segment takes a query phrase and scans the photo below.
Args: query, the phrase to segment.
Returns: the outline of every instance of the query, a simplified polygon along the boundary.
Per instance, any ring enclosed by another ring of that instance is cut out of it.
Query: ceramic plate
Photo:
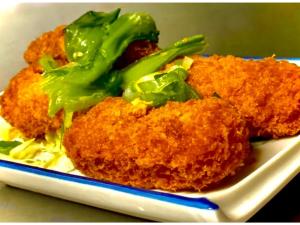
[[[300,172],[300,134],[298,136],[276,140],[253,142],[253,151],[255,162],[246,167],[233,177],[223,182],[220,186],[201,193],[182,192],[172,193],[165,192],[158,190],[146,190],[95,180],[84,176],[77,171],[66,173],[34,167],[5,160],[0,160],[0,180],[5,183],[14,186],[68,200],[134,216],[157,221],[232,221],[246,221],[251,217],[260,209],[294,177]],[[300,65],[300,60],[296,59],[289,59],[289,61],[296,63]]]

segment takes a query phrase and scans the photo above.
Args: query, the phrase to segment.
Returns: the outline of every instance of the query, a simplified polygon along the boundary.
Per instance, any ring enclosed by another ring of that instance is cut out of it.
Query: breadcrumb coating
[[[13,126],[19,129],[25,136],[30,138],[41,137],[47,132],[56,130],[60,127],[62,120],[62,112],[58,113],[53,119],[48,116],[48,97],[41,89],[40,83],[42,79],[41,73],[35,72],[34,67],[29,67],[20,71],[15,77],[11,79],[9,84],[0,100],[1,108],[1,115]]]
[[[184,103],[168,102],[165,106],[155,109],[148,110],[142,107],[133,106],[121,98],[108,98],[93,108],[85,115],[74,120],[71,128],[65,133],[64,142],[68,155],[79,170],[88,176],[98,179],[143,188],[156,188],[170,191],[189,190],[199,191],[208,186],[218,182],[229,175],[233,175],[237,169],[243,165],[250,152],[249,131],[244,120],[235,109],[224,101],[216,98],[201,100],[191,100]]]
[[[65,53],[64,36],[64,31],[65,25],[60,25],[62,26],[58,26],[55,30],[47,32],[43,34],[35,40],[31,42],[24,54],[24,58],[26,62],[38,71],[42,71],[42,69],[39,64],[39,60],[42,56],[47,55],[49,55],[53,57],[59,64],[60,65],[64,65],[68,62],[67,57]]]
[[[208,97],[212,95],[216,92],[221,98],[228,101],[235,106],[246,119],[250,128],[251,136],[254,137],[276,138],[290,136],[298,134],[300,130],[300,67],[286,61],[278,61],[271,57],[260,60],[247,60],[232,56],[216,56],[206,57],[194,56],[194,62],[189,72],[188,83],[204,96]]]

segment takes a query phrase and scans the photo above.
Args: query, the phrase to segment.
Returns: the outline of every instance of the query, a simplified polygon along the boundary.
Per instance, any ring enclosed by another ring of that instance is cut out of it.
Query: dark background
[[[300,175],[298,174],[288,185],[267,204],[254,216],[248,222],[300,222],[300,204],[299,206],[300,198]]]

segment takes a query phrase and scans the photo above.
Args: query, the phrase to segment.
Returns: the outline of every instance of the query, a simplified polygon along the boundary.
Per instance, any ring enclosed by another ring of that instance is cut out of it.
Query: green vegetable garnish
[[[196,53],[200,53],[203,49],[205,45],[204,36],[202,35],[195,35],[195,36],[184,38],[181,40],[174,43],[174,44],[167,48],[151,55],[144,57],[135,63],[118,72],[123,80],[122,85],[124,90],[129,86],[131,82],[135,82],[144,76],[159,70],[163,66],[171,61],[177,57]]]
[[[10,151],[22,143],[18,141],[0,141],[0,153],[7,155],[9,155]]]
[[[185,101],[191,98],[199,98],[199,96],[185,81],[188,75],[185,67],[190,66],[191,61],[177,60],[178,66],[174,69],[161,72],[156,72],[163,66],[173,60],[177,57],[201,52],[205,45],[204,39],[203,35],[197,35],[180,40],[169,47],[156,53],[143,58],[121,70],[115,70],[113,66],[115,62],[126,49],[132,41],[145,39],[156,42],[158,39],[158,32],[156,28],[155,23],[149,15],[144,13],[131,13],[125,14],[119,17],[120,9],[109,13],[89,11],[85,14],[65,28],[65,44],[67,55],[70,63],[62,67],[56,68],[51,59],[47,58],[41,60],[41,64],[45,69],[43,87],[49,97],[49,115],[54,116],[59,110],[63,109],[66,115],[70,115],[74,112],[86,109],[96,104],[108,96],[116,96],[121,95],[123,89],[123,97],[132,102],[140,101],[147,102],[148,105],[157,106],[165,104],[167,100],[180,101]],[[66,124],[70,125],[70,121]]]
[[[177,60],[176,66],[165,72],[159,72],[152,74],[164,65],[179,56],[200,52],[203,48],[205,44],[203,35],[197,35],[192,37],[183,39],[177,42],[173,46],[152,55],[147,56],[120,72],[119,76],[123,77],[123,88],[124,90],[123,97],[127,100],[136,104],[139,99],[142,103],[156,107],[164,104],[169,100],[182,102],[194,98],[201,98],[185,81],[188,75],[187,70],[191,65],[192,59],[188,58],[185,60]]]
[[[114,92],[117,90],[116,85],[120,85],[119,79],[111,78],[107,76],[117,58],[122,54],[132,41],[146,39],[153,41],[157,41],[158,32],[156,28],[155,23],[149,15],[144,13],[129,13],[121,16],[111,24],[107,23],[103,29],[105,34],[101,39],[101,44],[96,48],[95,53],[87,51],[85,52],[88,56],[77,62],[72,62],[62,67],[45,72],[44,77],[43,88],[48,95],[50,100],[48,114],[53,117],[61,108],[68,112],[73,112],[88,108],[108,96],[113,96],[119,94]],[[83,28],[78,25],[78,32]],[[98,80],[102,80],[101,84],[100,86]],[[90,36],[93,31],[88,31]],[[74,50],[70,49],[69,54]],[[90,24],[90,20],[88,20],[87,24]],[[82,23],[87,22],[83,19]],[[98,31],[94,28],[94,32]],[[83,60],[83,64],[79,63]],[[116,15],[119,13],[115,11]]]
[[[50,56],[48,55],[44,55],[44,56],[40,58],[39,63],[43,69],[43,70],[47,72],[48,71],[50,71],[58,67],[58,65],[56,61]]]
[[[183,102],[189,99],[197,99],[200,97],[198,95],[185,81],[188,75],[187,71],[183,67],[179,66],[174,66],[165,72],[159,72],[151,74],[144,76],[135,82],[131,82],[131,84],[124,90],[123,97],[134,104],[138,104],[140,101],[144,104],[156,107],[163,105],[168,101],[176,101]]]
[[[99,47],[102,43],[109,30],[108,29],[108,25],[112,24],[118,17],[121,9],[117,9],[109,13],[102,12],[98,12],[90,11],[86,13],[65,28],[65,36],[64,34],[67,57],[70,62],[78,62],[82,64],[89,63],[95,55]]]

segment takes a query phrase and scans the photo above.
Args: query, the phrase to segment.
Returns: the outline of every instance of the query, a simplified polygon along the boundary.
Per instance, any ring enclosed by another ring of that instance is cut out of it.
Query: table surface
[[[1,212],[0,217],[0,222],[145,222],[146,220],[104,210],[48,196],[0,184],[0,208]],[[248,221],[255,222],[300,222],[300,208],[299,203],[300,197],[299,193],[300,187],[300,173],[278,194],[263,208],[253,217]]]

